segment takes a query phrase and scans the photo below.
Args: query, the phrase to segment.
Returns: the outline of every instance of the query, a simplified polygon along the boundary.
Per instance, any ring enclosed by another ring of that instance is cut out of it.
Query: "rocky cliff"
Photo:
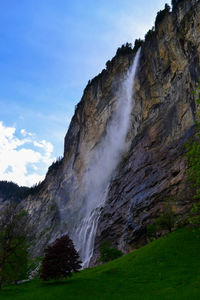
[[[135,82],[134,105],[131,114],[131,123],[127,138],[129,142],[129,149],[121,156],[121,161],[112,176],[104,206],[100,212],[95,240],[95,249],[92,261],[94,264],[97,258],[99,246],[102,240],[107,239],[125,253],[145,242],[145,228],[158,214],[162,209],[164,199],[170,197],[174,199],[174,209],[177,214],[183,214],[191,204],[191,194],[185,173],[186,165],[184,154],[184,144],[194,131],[195,109],[195,103],[192,91],[200,77],[200,2],[196,0],[183,0],[175,6],[172,12],[167,11],[160,21],[156,23],[156,29],[149,34],[141,48],[140,58]],[[28,196],[22,203],[29,213],[31,223],[35,224],[36,238],[32,245],[32,250],[35,255],[40,255],[45,245],[63,232],[70,232],[74,224],[80,222],[80,216],[79,212],[84,210],[84,188],[83,179],[89,167],[92,155],[105,135],[107,125],[110,121],[116,103],[116,91],[124,79],[124,75],[132,62],[136,52],[128,48],[120,50],[101,74],[88,83],[81,100],[77,107],[65,139],[64,158],[51,167],[38,193]]]

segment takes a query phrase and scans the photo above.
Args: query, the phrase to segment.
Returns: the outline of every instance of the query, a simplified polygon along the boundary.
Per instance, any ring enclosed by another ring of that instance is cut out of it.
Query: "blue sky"
[[[80,101],[83,90],[89,80],[98,74],[105,66],[106,61],[114,56],[118,47],[127,42],[134,42],[135,38],[143,38],[144,34],[152,27],[158,10],[162,9],[167,1],[157,0],[152,1],[142,0],[103,0],[99,1],[79,0],[70,1],[66,0],[0,0],[0,114],[0,180],[12,180],[21,185],[31,185],[42,179],[49,165],[57,157],[62,155],[65,135],[76,104]]]

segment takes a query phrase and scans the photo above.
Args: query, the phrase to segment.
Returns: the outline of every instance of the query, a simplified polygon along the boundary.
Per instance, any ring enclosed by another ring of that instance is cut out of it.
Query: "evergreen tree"
[[[72,275],[72,272],[78,272],[78,271],[81,267],[81,262],[78,254],[74,247],[72,240],[67,236],[69,235],[65,235],[60,238],[56,239],[56,241],[45,249],[45,255],[42,264],[40,276],[43,280],[58,279],[64,278],[68,277]]]

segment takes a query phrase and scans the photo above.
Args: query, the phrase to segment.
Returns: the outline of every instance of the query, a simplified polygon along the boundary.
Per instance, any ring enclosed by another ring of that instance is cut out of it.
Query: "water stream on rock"
[[[127,150],[128,144],[126,140],[127,135],[130,125],[131,112],[134,105],[134,100],[133,96],[134,92],[134,84],[135,76],[140,54],[140,48],[136,54],[133,62],[116,94],[116,100],[115,107],[110,120],[108,123],[105,135],[97,146],[89,163],[89,167],[84,175],[83,182],[85,192],[84,201],[84,208],[80,214],[82,217],[79,216],[80,221],[76,226],[71,234],[76,248],[79,253],[83,263],[83,268],[88,267],[88,266],[93,254],[94,243],[100,212],[105,202],[109,185],[109,183],[113,173],[121,159],[123,154]]]

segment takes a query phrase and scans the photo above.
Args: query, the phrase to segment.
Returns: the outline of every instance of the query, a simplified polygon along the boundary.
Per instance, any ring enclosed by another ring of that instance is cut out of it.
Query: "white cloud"
[[[20,185],[24,185],[31,186],[36,183],[44,179],[45,175],[45,172],[54,159],[52,156],[53,149],[53,145],[45,140],[37,141],[35,135],[28,132],[24,129],[20,131],[22,138],[18,138],[16,135],[16,127],[8,127],[4,126],[2,122],[0,122],[0,180],[5,180],[12,181]],[[43,174],[39,173],[40,167],[44,171]]]
[[[21,129],[20,132],[23,137],[32,136],[33,136],[33,134],[29,132],[28,133],[25,129]]]

